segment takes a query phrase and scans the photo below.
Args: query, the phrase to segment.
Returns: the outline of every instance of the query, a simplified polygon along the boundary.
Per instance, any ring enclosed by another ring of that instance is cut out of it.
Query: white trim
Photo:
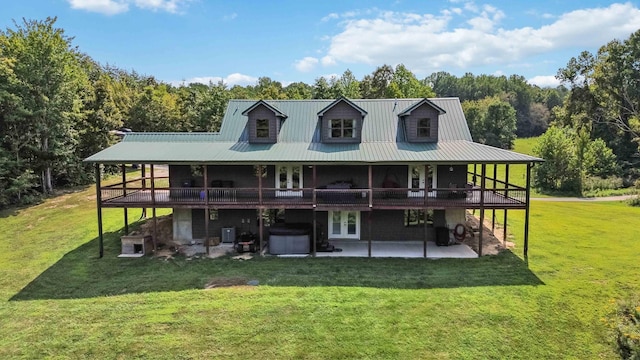
[[[419,183],[418,188],[423,190],[409,190],[407,196],[412,198],[419,197],[424,197],[424,192],[425,186],[427,179],[425,172],[425,165],[421,164],[419,165],[408,165],[408,184],[406,188],[413,189],[413,169],[417,167],[419,174]],[[431,170],[432,178],[432,188],[437,188],[437,166],[430,163],[429,168]],[[435,196],[435,191],[431,191],[428,196]]]
[[[328,218],[327,225],[328,223],[327,236],[328,239],[353,239],[358,240],[360,239],[361,225],[361,218],[360,211],[348,210],[350,211],[328,211]],[[355,213],[355,233],[349,235],[348,228],[348,213]],[[333,216],[336,212],[340,214],[340,233],[333,233]]]
[[[275,166],[275,189],[288,189],[283,191],[276,191],[276,197],[302,197],[304,192],[300,191],[303,187],[303,170],[304,168],[302,164],[279,164]],[[286,188],[281,187],[280,180],[280,172],[282,168],[286,168],[287,174]],[[293,178],[293,170],[296,166],[299,168],[299,183],[298,187],[294,187]]]

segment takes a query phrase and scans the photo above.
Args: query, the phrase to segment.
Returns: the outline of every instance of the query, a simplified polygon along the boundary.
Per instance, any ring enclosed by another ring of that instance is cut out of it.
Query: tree
[[[325,77],[318,77],[315,81],[312,92],[313,99],[329,99],[333,98],[330,86]]]
[[[294,82],[285,87],[284,89],[287,99],[293,99],[298,100],[307,99],[311,99],[313,94],[313,88],[309,85],[303,82]]]
[[[616,157],[612,150],[606,144],[602,139],[596,139],[589,143],[584,154],[583,166],[586,174],[593,176],[597,176],[602,178],[606,178],[613,175],[617,175],[619,168]]]
[[[344,97],[354,99],[361,98],[360,84],[351,71],[348,69],[338,78],[332,77],[330,81],[330,90],[333,98]]]
[[[70,156],[74,155],[74,144],[77,140],[72,124],[81,114],[81,92],[86,81],[80,65],[80,54],[71,45],[71,39],[64,34],[64,30],[54,27],[57,18],[48,18],[43,21],[25,20],[20,24],[14,23],[16,29],[8,29],[0,34],[0,45],[5,63],[10,64],[18,85],[13,88],[13,94],[20,99],[20,113],[7,116],[4,120],[4,127],[11,130],[16,135],[21,134],[18,139],[5,139],[18,157],[22,154],[29,157],[27,168],[33,169],[39,173],[42,191],[46,193],[53,191],[53,176],[52,170],[60,161],[68,161]],[[37,148],[17,142],[30,141],[26,138],[33,138],[37,143]],[[28,155],[22,152],[28,147]]]
[[[130,118],[124,125],[136,131],[162,132],[165,131],[184,131],[181,121],[181,114],[178,102],[178,97],[175,93],[171,92],[169,86],[165,84],[161,84],[157,86],[150,85],[145,87],[143,92],[133,106],[129,114]]]
[[[412,72],[407,69],[403,64],[396,65],[396,67],[387,91],[388,97],[399,98],[423,98],[436,96],[430,87],[419,81]]]
[[[595,56],[587,51],[583,52],[576,58],[571,58],[566,67],[558,70],[557,78],[571,86],[571,92],[564,105],[565,120],[579,120],[591,128],[591,138],[602,138],[621,161],[633,161],[638,149],[638,143],[633,141],[640,138],[640,126],[636,126],[640,113],[640,67],[637,62],[640,57],[640,29],[624,41],[614,40],[601,47]]]
[[[462,103],[463,110],[467,119],[473,140],[478,142],[489,145],[508,149],[512,148],[515,140],[516,120],[516,116],[515,111],[510,104],[495,97],[474,101],[466,101]]]
[[[546,161],[534,167],[534,185],[539,188],[547,190],[556,190],[574,192],[580,192],[580,181],[581,175],[576,154],[575,144],[568,130],[556,127],[550,127],[539,139],[538,143],[534,148],[534,153]]]

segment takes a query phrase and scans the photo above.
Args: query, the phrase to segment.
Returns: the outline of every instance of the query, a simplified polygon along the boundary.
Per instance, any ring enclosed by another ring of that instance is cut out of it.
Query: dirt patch
[[[505,243],[502,238],[503,228],[496,223],[495,233],[491,233],[491,219],[487,220],[485,216],[483,232],[482,255],[495,255],[506,249],[504,248],[513,248],[514,244],[508,241]],[[475,252],[479,252],[479,217],[467,211],[466,217],[467,223],[467,235],[462,242],[472,248]]]
[[[206,289],[211,289],[223,287],[240,286],[245,286],[250,287],[247,285],[249,281],[245,278],[239,277],[216,277],[207,282],[204,287]]]

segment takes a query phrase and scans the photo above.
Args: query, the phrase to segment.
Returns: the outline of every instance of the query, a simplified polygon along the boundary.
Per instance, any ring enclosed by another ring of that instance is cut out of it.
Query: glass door
[[[301,190],[303,186],[302,181],[302,165],[278,165],[276,168],[276,188],[281,190],[276,191],[276,197],[302,197],[303,194]]]
[[[334,239],[360,239],[360,211],[329,211],[328,216],[329,232],[328,230],[329,238]]]
[[[408,190],[408,197],[424,197],[425,182],[428,182],[430,188],[435,188],[438,186],[436,184],[435,165],[428,166],[428,173],[425,173],[425,165],[408,165],[408,188],[412,190]],[[435,193],[433,191],[429,193],[429,196],[435,196]]]

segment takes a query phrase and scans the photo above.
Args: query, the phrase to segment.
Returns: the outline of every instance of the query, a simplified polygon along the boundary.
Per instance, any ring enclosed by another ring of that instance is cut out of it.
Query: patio
[[[371,257],[382,258],[423,258],[424,243],[421,241],[372,241],[371,246]],[[317,252],[316,257],[368,257],[368,241],[346,240],[330,240],[330,243],[343,251],[325,252]],[[447,246],[437,246],[433,241],[427,241],[427,258],[433,259],[444,258],[477,258],[478,254],[465,244],[459,244]]]

